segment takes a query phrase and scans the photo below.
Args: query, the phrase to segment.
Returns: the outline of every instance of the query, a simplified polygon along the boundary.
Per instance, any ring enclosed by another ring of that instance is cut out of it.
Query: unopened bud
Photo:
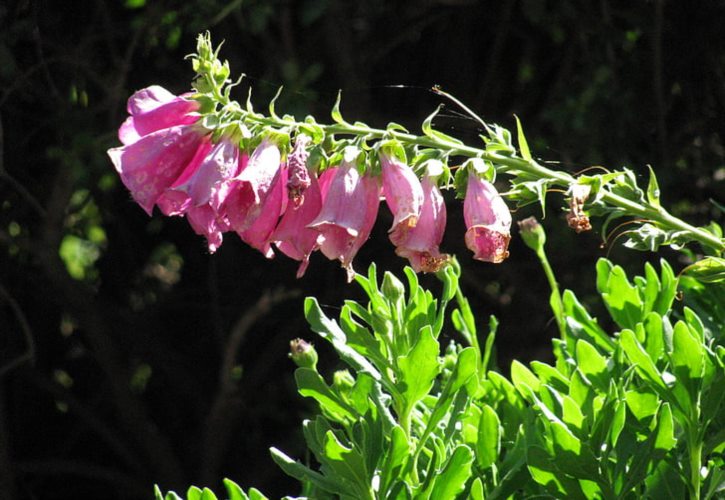
[[[542,227],[534,216],[532,216],[518,222],[519,228],[519,232],[525,244],[532,249],[537,252],[543,249],[546,239],[546,235]]]
[[[402,282],[390,272],[385,272],[382,283],[382,291],[385,296],[394,303],[404,300],[405,288]]]
[[[316,368],[318,357],[317,353],[313,345],[299,338],[291,341],[290,344],[290,351],[289,355],[298,367],[310,368],[316,371]]]
[[[355,383],[355,380],[348,370],[338,370],[333,375],[333,386],[337,389],[342,393],[348,393],[353,387]]]

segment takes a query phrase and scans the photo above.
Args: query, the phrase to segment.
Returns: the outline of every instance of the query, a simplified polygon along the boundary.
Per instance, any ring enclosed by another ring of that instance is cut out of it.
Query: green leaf
[[[644,345],[647,352],[651,359],[656,362],[661,359],[664,353],[664,327],[662,318],[657,312],[650,312],[645,318],[643,325],[646,333]]]
[[[407,437],[402,427],[397,424],[390,433],[390,442],[386,453],[381,471],[381,492],[387,491],[399,476],[401,470],[410,456],[411,451]]]
[[[478,437],[476,449],[476,457],[479,468],[486,469],[496,462],[500,453],[501,445],[501,427],[499,418],[495,411],[489,405],[484,405],[481,409],[481,414],[478,429]]]
[[[523,131],[522,125],[518,117],[519,116],[514,115],[516,121],[517,129],[517,134],[519,146],[522,158],[530,162],[532,159],[528,144]]]
[[[431,326],[427,326],[420,331],[416,343],[407,355],[398,357],[397,364],[400,371],[399,387],[406,400],[407,409],[411,408],[429,392],[440,369],[438,357],[439,351],[439,345],[433,336]]]
[[[606,358],[599,354],[595,347],[586,341],[581,339],[576,342],[576,353],[577,365],[579,369],[601,392],[606,392],[609,382]]]
[[[655,433],[654,450],[661,452],[660,457],[664,456],[665,453],[675,447],[677,441],[674,435],[674,422],[669,403],[663,403],[657,416],[657,423]]]
[[[331,111],[331,118],[335,123],[342,124],[346,123],[342,116],[340,112],[341,95],[341,91],[339,91],[335,102],[333,107]]]
[[[623,268],[619,266],[609,267],[601,267],[598,262],[597,267],[598,276],[597,281],[598,289],[604,301],[607,308],[615,322],[622,328],[635,328],[635,325],[642,320],[643,305],[637,287],[631,285]],[[602,272],[608,273],[605,276],[601,276]]]
[[[345,334],[335,321],[329,319],[322,311],[316,299],[312,297],[305,298],[304,309],[305,317],[313,331],[331,343],[340,356],[340,358],[356,370],[367,373],[377,381],[381,380],[381,376],[377,369],[364,357],[347,344],[347,339]]]
[[[651,417],[656,414],[659,407],[660,401],[657,395],[643,390],[634,389],[625,392],[625,400],[628,407],[637,420],[642,421]]]
[[[611,352],[614,346],[614,342],[610,336],[598,325],[596,318],[592,318],[584,307],[578,300],[575,294],[570,290],[565,290],[563,294],[562,299],[568,333],[575,338],[587,340],[607,352]]]
[[[436,474],[435,482],[429,498],[434,499],[450,499],[455,498],[463,489],[471,474],[471,468],[474,458],[473,453],[469,447],[465,445],[458,445],[442,470]]]
[[[721,283],[725,282],[725,259],[718,257],[711,256],[700,260],[689,266],[684,269],[681,274],[692,277],[703,283]]]
[[[314,399],[319,403],[321,408],[329,414],[335,416],[337,420],[351,419],[355,420],[355,411],[334,392],[330,388],[316,371],[309,368],[298,368],[295,372],[295,378],[298,388],[299,393],[305,397],[310,397]]]
[[[217,498],[213,491],[208,488],[205,487],[202,491],[201,500],[217,500]]]
[[[469,498],[472,500],[485,500],[483,484],[480,477],[477,477],[473,482],[469,494]]]
[[[647,190],[647,198],[650,204],[656,207],[660,207],[660,191],[654,170],[648,164],[649,174],[650,174],[649,179]]]
[[[645,481],[647,498],[657,499],[672,498],[670,499],[687,498],[686,485],[682,478],[680,471],[675,468],[666,461],[660,461],[657,465],[652,473],[648,475]]]
[[[438,108],[425,119],[422,125],[422,132],[429,138],[454,145],[462,145],[463,143],[459,140],[445,134],[436,130],[432,126],[432,121],[439,113],[444,106],[442,103]]]
[[[328,431],[325,436],[323,443],[325,463],[334,470],[336,474],[346,479],[357,486],[361,492],[365,492],[369,490],[371,481],[368,480],[368,472],[365,465],[365,461],[360,452],[356,447],[348,447],[342,444],[336,435],[333,431]]]
[[[575,430],[580,436],[583,431],[584,417],[578,403],[571,397],[563,394],[562,399],[562,419],[568,428]]]
[[[540,386],[540,381],[528,368],[517,360],[514,360],[511,365],[511,379],[514,385],[521,393],[524,397],[528,396],[528,392],[523,390],[523,385],[535,392],[539,392]]]
[[[202,496],[203,493],[201,489],[195,486],[190,486],[186,493],[187,500],[201,500]]]
[[[658,370],[649,355],[637,340],[633,331],[626,329],[620,333],[620,344],[631,364],[635,366],[637,370],[643,377],[661,388],[666,389],[665,384]]]
[[[321,474],[310,469],[299,462],[295,461],[279,450],[275,448],[270,448],[270,452],[273,460],[286,474],[300,481],[309,481],[317,487],[327,492],[347,497],[350,493],[345,487],[337,482],[326,477]]]
[[[697,395],[704,374],[705,364],[704,356],[705,352],[701,343],[690,331],[686,324],[682,321],[678,321],[674,326],[673,335],[673,349],[670,355],[674,373],[680,383],[683,383],[687,388],[693,403],[698,400]]]
[[[159,484],[154,484],[154,496],[155,500],[164,500],[163,494],[162,493],[158,485]]]
[[[224,478],[223,482],[230,500],[249,500],[249,498],[244,492],[238,484],[228,478]],[[258,498],[267,498],[262,496]],[[252,490],[249,491],[252,493]]]

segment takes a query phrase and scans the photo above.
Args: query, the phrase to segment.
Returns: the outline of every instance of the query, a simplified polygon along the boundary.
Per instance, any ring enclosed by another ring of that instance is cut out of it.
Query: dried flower
[[[586,201],[591,191],[591,185],[576,184],[572,184],[569,191],[570,197],[570,211],[567,215],[567,219],[568,225],[578,233],[592,229],[589,219],[583,208]]]

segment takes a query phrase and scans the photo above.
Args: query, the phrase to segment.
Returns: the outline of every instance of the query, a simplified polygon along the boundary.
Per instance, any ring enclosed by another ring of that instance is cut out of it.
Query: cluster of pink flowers
[[[129,116],[118,132],[123,146],[107,151],[115,167],[136,202],[150,215],[155,205],[167,216],[185,216],[196,233],[206,237],[210,253],[222,244],[223,232],[236,232],[241,239],[271,259],[274,255],[272,245],[286,255],[301,262],[297,275],[304,275],[311,254],[318,249],[331,260],[339,260],[351,279],[354,275],[352,260],[369,236],[377,217],[380,200],[384,198],[394,218],[389,237],[399,255],[406,258],[417,272],[438,271],[450,258],[439,250],[446,223],[446,208],[436,180],[442,171],[440,163],[430,159],[421,181],[409,166],[395,154],[394,147],[379,146],[381,175],[375,177],[365,165],[359,149],[353,146],[344,148],[341,161],[319,174],[308,165],[310,138],[298,133],[292,151],[284,156],[286,136],[269,131],[250,152],[240,149],[241,139],[250,133],[240,125],[235,132],[219,134],[202,126],[199,103],[188,95],[175,96],[158,85],[134,93],[128,103]],[[468,228],[465,239],[476,259],[498,263],[506,257],[511,217],[505,204],[492,185],[471,169],[464,207],[465,220]]]

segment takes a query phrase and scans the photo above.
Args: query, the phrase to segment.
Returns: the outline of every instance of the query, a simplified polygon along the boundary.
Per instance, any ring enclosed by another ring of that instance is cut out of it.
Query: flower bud
[[[316,371],[316,367],[318,359],[318,355],[313,345],[299,338],[290,341],[290,351],[289,355],[298,367],[305,368],[310,368]]]
[[[333,373],[333,387],[335,388],[340,392],[345,394],[350,392],[354,386],[355,380],[348,370],[339,370]]]
[[[404,299],[405,293],[405,288],[402,282],[390,272],[385,272],[382,283],[382,291],[385,296],[394,303],[398,303]]]
[[[542,227],[534,216],[532,216],[518,222],[519,228],[519,232],[525,244],[530,248],[537,252],[542,250],[546,240],[546,235]]]

